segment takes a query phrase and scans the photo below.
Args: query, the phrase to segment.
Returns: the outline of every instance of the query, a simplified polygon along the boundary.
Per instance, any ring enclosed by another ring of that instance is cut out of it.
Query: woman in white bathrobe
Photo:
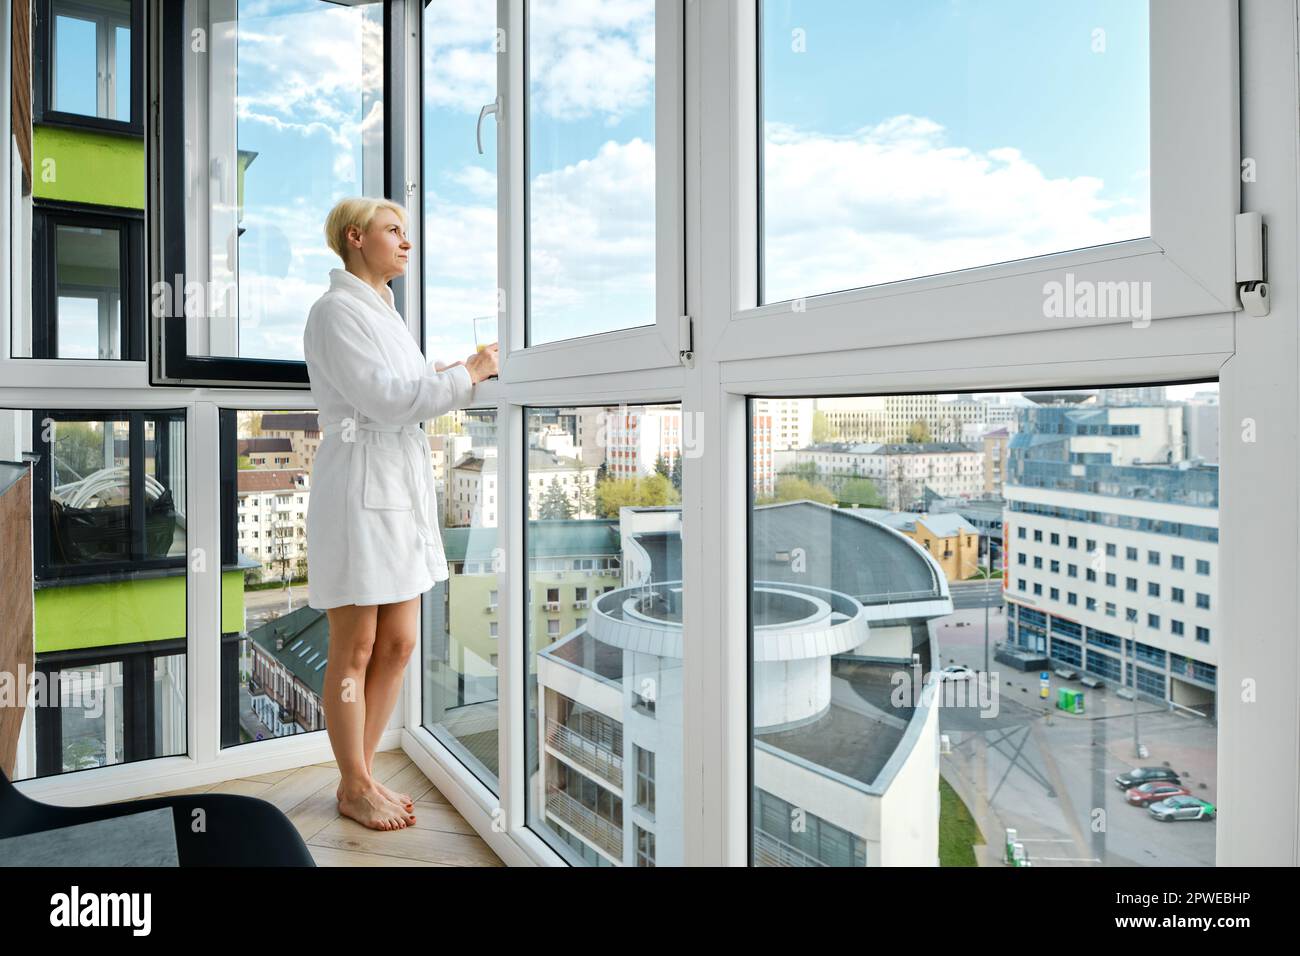
[[[328,611],[329,649],[323,689],[326,726],[342,778],[337,793],[340,812],[376,830],[398,829],[415,822],[411,796],[384,788],[372,775],[373,754],[396,704],[407,660],[418,643],[419,595],[449,576],[439,529],[430,450],[420,423],[471,404],[477,383],[498,373],[496,344],[449,366],[430,367],[394,304],[388,281],[404,273],[411,244],[405,236],[406,210],[387,199],[349,198],[338,202],[325,221],[326,238],[346,268],[330,270],[330,288],[311,306],[304,333],[304,355],[323,436],[312,469],[307,525],[309,606]]]

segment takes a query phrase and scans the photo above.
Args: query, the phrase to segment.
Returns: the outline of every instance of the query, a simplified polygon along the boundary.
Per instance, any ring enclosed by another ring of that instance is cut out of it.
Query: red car
[[[1130,789],[1126,791],[1126,801],[1135,806],[1147,806],[1152,803],[1177,796],[1191,796],[1190,792],[1177,783],[1165,781],[1147,783]]]

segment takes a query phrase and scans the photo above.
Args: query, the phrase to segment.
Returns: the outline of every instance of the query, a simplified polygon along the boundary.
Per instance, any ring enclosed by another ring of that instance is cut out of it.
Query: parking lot
[[[990,675],[997,674],[997,716],[982,715],[977,707],[945,707],[940,714],[940,732],[948,736],[952,751],[943,757],[941,771],[974,813],[989,845],[975,848],[981,865],[1000,865],[1005,827],[1013,827],[1034,865],[1118,865],[1213,866],[1215,861],[1215,821],[1157,821],[1146,809],[1129,805],[1113,777],[1136,766],[1171,766],[1194,796],[1215,803],[1216,731],[1213,722],[1145,701],[1138,701],[1137,734],[1150,753],[1144,760],[1135,756],[1133,702],[1052,675],[1050,699],[1039,699],[1039,673],[1024,674],[992,661]],[[970,608],[935,623],[943,667],[955,662],[982,671],[984,654],[984,611]],[[1053,706],[1060,686],[1085,690],[1085,715],[1064,715]],[[990,614],[990,643],[1003,640],[1003,615]]]

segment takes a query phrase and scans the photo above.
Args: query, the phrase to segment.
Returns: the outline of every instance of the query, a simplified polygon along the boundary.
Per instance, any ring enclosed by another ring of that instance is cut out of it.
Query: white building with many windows
[[[1106,681],[1136,687],[1138,692],[1216,716],[1216,675],[1225,634],[1218,604],[1218,467],[1182,461],[1181,446],[1169,437],[1181,434],[1181,409],[1176,405],[1116,407],[1056,404],[1026,410],[1011,449],[1004,529],[1006,535],[1005,596],[1008,607],[1007,654],[1033,668],[1049,658]]]

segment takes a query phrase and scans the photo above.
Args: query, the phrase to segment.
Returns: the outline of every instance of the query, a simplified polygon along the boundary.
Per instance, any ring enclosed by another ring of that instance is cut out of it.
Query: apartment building
[[[1224,632],[1218,599],[1219,479],[1217,466],[1182,460],[1180,406],[1092,406],[1060,403],[1023,410],[1019,434],[1013,439],[1006,495],[1006,594],[1009,646],[1024,654],[1038,655],[1118,685],[1136,686],[1137,692],[1212,716],[1216,714],[1216,680],[1221,644],[1231,636]]]

